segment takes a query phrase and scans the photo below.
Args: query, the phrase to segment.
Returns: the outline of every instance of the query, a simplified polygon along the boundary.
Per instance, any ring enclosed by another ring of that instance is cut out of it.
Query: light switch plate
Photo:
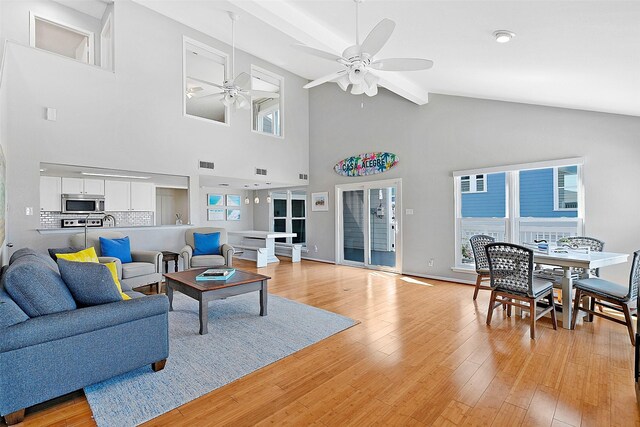
[[[25,215],[29,216],[33,215],[33,207],[26,207],[25,210]]]
[[[405,213],[407,214],[405,215],[412,215],[414,214],[414,210],[412,209],[406,209]]]
[[[57,119],[57,110],[54,108],[46,108],[46,119],[50,121],[56,121]]]

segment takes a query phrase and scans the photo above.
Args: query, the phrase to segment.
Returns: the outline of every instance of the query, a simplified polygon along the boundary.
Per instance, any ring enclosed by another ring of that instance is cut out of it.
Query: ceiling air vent
[[[304,180],[308,180],[308,175],[306,174],[299,174],[299,179]]]
[[[261,175],[266,176],[267,174],[267,169],[256,168],[255,170],[255,174],[257,175]]]
[[[214,168],[214,162],[200,161],[199,163],[199,167],[202,169],[209,169],[213,170]]]

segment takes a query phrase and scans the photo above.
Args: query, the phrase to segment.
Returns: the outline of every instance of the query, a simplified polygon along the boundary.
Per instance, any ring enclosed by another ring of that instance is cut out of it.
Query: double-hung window
[[[564,237],[584,234],[584,189],[582,183],[582,158],[575,158],[553,161],[497,167],[468,171],[454,172],[456,209],[455,236],[456,268],[472,268],[475,263],[469,241],[470,237],[477,234],[489,235],[500,241],[522,244],[544,239],[552,244]]]

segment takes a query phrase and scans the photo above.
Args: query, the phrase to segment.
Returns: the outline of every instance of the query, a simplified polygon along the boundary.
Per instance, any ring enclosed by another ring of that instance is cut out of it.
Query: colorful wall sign
[[[341,175],[348,176],[366,176],[386,172],[398,163],[399,159],[395,154],[387,152],[375,152],[371,153],[366,153],[349,157],[337,163],[334,168],[335,172]]]

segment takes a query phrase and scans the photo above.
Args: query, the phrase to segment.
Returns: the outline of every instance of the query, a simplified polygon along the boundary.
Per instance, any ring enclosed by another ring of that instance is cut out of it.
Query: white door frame
[[[339,184],[335,186],[335,254],[336,264],[349,265],[371,269],[389,271],[398,273],[402,272],[403,251],[402,226],[402,178],[362,182],[350,184]],[[396,255],[396,267],[391,267],[371,265],[370,254],[370,215],[364,215],[363,235],[364,241],[364,262],[349,261],[344,259],[344,251],[343,238],[344,234],[342,218],[343,203],[342,196],[343,191],[363,190],[364,198],[364,211],[368,213],[370,210],[369,190],[379,188],[390,187],[396,186],[396,223],[395,227],[396,237],[395,247]]]

